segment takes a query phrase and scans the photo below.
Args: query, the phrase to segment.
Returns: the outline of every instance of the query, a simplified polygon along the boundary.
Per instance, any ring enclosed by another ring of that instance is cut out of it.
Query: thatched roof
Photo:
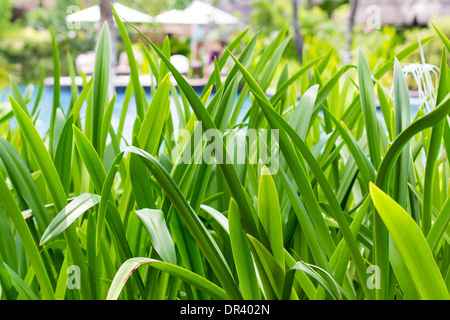
[[[450,0],[359,0],[355,20],[356,24],[367,24],[373,22],[377,13],[379,13],[379,19],[382,25],[386,24],[395,25],[426,25],[432,18],[435,14],[446,15],[450,15]]]

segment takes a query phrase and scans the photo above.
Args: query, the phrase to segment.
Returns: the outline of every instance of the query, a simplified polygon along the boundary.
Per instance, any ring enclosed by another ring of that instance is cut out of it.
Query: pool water
[[[53,89],[50,87],[45,87],[42,94],[38,109],[39,113],[36,123],[36,128],[41,136],[45,135],[49,128],[50,121],[53,102]],[[134,94],[130,100],[124,125],[123,136],[127,142],[131,141],[132,130],[137,113],[136,110],[136,104]],[[116,94],[115,106],[113,112],[111,123],[112,127],[117,131],[119,124],[122,109],[125,98],[125,92],[118,90]],[[70,104],[72,95],[70,90],[61,90],[60,97],[60,103],[65,113],[67,111]],[[175,135],[179,124],[175,104],[172,95],[170,97],[171,102],[170,107],[175,133]],[[247,97],[244,102],[238,122],[240,121],[251,106],[251,102],[249,97]],[[37,96],[38,87],[35,87],[28,105],[30,109],[33,107]],[[11,90],[5,90],[0,96],[0,102],[7,100]],[[80,116],[83,121],[86,110],[86,104],[85,102],[80,111]],[[27,86],[19,86],[20,91],[24,96]],[[151,93],[146,91],[146,98],[149,103],[151,100]],[[13,118],[10,125],[13,128],[17,126],[15,119]],[[202,92],[196,92],[200,95]],[[179,100],[181,104],[181,99],[179,96]],[[209,102],[211,100],[211,96],[208,101]]]
[[[53,102],[53,91],[51,87],[45,87],[39,105],[39,115],[35,126],[42,137],[48,130],[51,117],[51,113]],[[136,113],[136,106],[134,94],[130,100],[124,125],[123,136],[126,141],[131,141],[132,130]],[[119,125],[120,117],[125,97],[125,92],[119,90],[116,94],[116,99],[112,117],[111,124],[116,131]],[[67,112],[71,99],[71,90],[61,90],[60,101],[64,111]],[[175,131],[178,129],[179,122],[173,97],[171,95],[171,103],[170,108]],[[251,106],[251,102],[248,96],[244,102],[241,112],[238,118],[238,122],[242,121],[244,116]],[[411,119],[414,118],[420,106],[415,99],[411,99]],[[31,99],[28,104],[29,108],[33,107],[37,94],[38,88],[35,86]],[[8,94],[12,94],[10,90],[5,90],[0,96],[0,102],[7,100]],[[81,119],[84,119],[86,105],[84,104],[80,111]],[[151,102],[151,92],[146,92],[147,101]],[[13,117],[10,126],[14,128],[17,124]],[[20,86],[19,88],[23,95],[27,86]],[[379,117],[382,118],[381,108],[377,108]],[[198,92],[199,96],[202,93]]]

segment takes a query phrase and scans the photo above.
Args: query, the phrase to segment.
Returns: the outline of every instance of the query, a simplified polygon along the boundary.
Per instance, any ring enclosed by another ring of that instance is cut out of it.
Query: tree
[[[10,20],[12,15],[11,12],[11,3],[7,0],[0,0],[0,8],[2,8],[2,10],[0,10],[0,37],[4,33],[10,28],[11,24]]]
[[[293,24],[295,35],[295,41],[297,53],[298,57],[299,57],[300,63],[302,63],[303,53],[303,37],[301,34],[300,26],[298,20],[298,0],[292,0],[293,14]]]
[[[288,20],[292,17],[291,6],[286,6],[286,0],[275,0],[269,1],[263,0],[259,0],[252,3],[252,8],[250,16],[249,23],[252,27],[259,31],[261,35],[267,36],[275,32],[284,26]]]
[[[320,2],[319,6],[328,13],[329,16],[331,16],[332,12],[337,8],[343,4],[346,3],[348,3],[349,0],[324,0]]]
[[[173,0],[171,3],[174,8],[177,9],[181,9],[181,10],[186,8],[192,1],[190,0]]]
[[[350,0],[350,12],[349,16],[348,25],[347,40],[346,38],[347,44],[347,54],[345,58],[344,56],[344,63],[348,65],[351,61],[351,53],[353,41],[354,31],[355,18],[359,0]]]

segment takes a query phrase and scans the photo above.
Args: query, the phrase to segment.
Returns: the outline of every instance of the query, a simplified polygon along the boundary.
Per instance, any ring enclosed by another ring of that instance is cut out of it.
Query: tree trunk
[[[303,64],[303,38],[301,34],[300,26],[298,20],[298,0],[292,0],[293,14],[293,25],[295,33],[295,41],[297,53],[301,64],[302,62]]]
[[[351,54],[353,41],[354,31],[355,18],[359,0],[350,0],[350,13],[348,22],[347,41],[347,50],[346,54],[344,58],[344,64],[350,64],[351,62],[352,56]]]

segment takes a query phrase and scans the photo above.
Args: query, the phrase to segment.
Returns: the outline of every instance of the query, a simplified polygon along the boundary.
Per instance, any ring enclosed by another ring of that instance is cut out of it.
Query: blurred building
[[[450,0],[358,0],[355,22],[358,24],[372,24],[378,20],[382,25],[402,25],[406,26],[419,25],[426,25],[436,14],[443,15],[450,15]]]

